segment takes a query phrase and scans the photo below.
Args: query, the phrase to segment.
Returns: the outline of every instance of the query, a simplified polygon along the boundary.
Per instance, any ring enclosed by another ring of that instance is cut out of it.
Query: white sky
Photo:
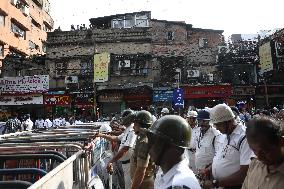
[[[164,20],[177,21],[186,21],[186,23],[191,24],[195,27],[214,29],[220,29],[225,30],[225,36],[234,33],[249,34],[256,33],[260,30],[268,30],[276,28],[284,28],[284,8],[284,0],[49,0],[51,4],[51,14],[55,22],[55,28],[61,27],[62,30],[70,30],[71,24],[77,25],[84,24],[89,25],[89,18],[92,18],[117,14],[141,11],[151,11],[152,15],[152,18]]]

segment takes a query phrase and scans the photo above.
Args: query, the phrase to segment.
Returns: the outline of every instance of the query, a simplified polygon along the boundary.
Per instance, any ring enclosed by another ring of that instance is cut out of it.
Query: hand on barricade
[[[214,188],[212,181],[213,180],[203,180],[203,182],[202,180],[200,184],[202,188],[203,189],[209,189]]]
[[[202,169],[198,170],[198,177],[203,180],[207,180],[210,179],[210,170],[208,169]]]
[[[107,171],[110,175],[111,174],[113,173],[113,164],[114,163],[110,162],[108,163],[106,169],[107,167]]]

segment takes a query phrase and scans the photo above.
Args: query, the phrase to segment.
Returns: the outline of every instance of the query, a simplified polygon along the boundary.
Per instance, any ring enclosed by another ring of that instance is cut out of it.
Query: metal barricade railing
[[[47,174],[45,176],[41,175],[37,176],[37,181],[28,188],[31,189],[45,189],[54,188],[77,189],[87,189],[90,178],[90,170],[94,161],[93,156],[92,149],[95,149],[91,146],[96,144],[96,140],[95,135],[99,128],[99,123],[94,123],[92,124],[73,125],[66,127],[43,131],[28,131],[2,135],[0,137],[0,161],[4,166],[7,161],[16,161],[29,160],[37,162],[38,167],[33,168],[31,167],[17,167],[14,169],[22,170],[21,174],[26,172],[31,173],[27,170],[37,170],[41,173],[41,163],[43,162],[50,165],[48,170],[46,167]],[[22,187],[30,185],[30,182],[24,181],[7,180],[1,180],[0,185],[1,187],[1,181],[3,186],[9,184],[13,185],[18,184]],[[8,174],[9,170],[3,167],[3,174]]]

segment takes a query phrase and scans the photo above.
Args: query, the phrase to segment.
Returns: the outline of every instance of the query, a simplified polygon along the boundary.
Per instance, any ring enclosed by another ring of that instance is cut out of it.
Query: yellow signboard
[[[108,81],[108,68],[110,61],[110,54],[105,52],[106,53],[95,54],[94,57],[94,82],[103,82]]]
[[[271,50],[270,42],[268,42],[264,44],[259,47],[260,64],[260,72],[262,73],[267,72],[273,70],[273,64]]]

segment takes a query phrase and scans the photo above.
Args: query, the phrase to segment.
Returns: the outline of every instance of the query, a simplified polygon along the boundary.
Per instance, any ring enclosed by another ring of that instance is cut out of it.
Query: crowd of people
[[[256,110],[253,114],[246,110],[224,104],[219,104],[211,108],[197,109],[190,108],[187,113],[181,116],[167,108],[163,108],[158,116],[154,107],[145,110],[135,111],[128,109],[122,112],[120,118],[113,116],[107,129],[102,129],[96,136],[111,141],[113,146],[113,154],[106,165],[106,170],[111,174],[117,164],[121,165],[123,172],[125,189],[169,189],[173,188],[208,189],[214,188],[235,189],[266,189],[271,188],[282,189],[284,185],[284,109],[274,108],[270,110]],[[88,120],[82,120],[79,116],[64,117],[56,116],[53,120],[49,117],[39,118],[33,122],[27,113],[21,120],[15,115],[8,119],[4,133],[9,133],[26,130],[55,128],[72,124],[80,124]]]
[[[90,120],[88,119],[82,119],[82,117],[78,116],[73,116],[67,117],[61,116],[60,115],[52,117],[53,116],[39,117],[33,121],[32,120],[30,114],[26,114],[20,117],[19,118],[17,114],[13,114],[15,115],[10,116],[6,122],[5,124],[5,128],[3,129],[2,134],[6,134],[11,133],[22,131],[41,130],[51,129],[54,128],[68,126],[74,124],[74,125],[84,123],[90,122]]]
[[[166,107],[161,110],[160,115],[156,115],[153,109],[137,111],[136,112],[129,109],[123,112],[120,120],[114,118],[110,124],[112,131],[105,133],[98,133],[97,136],[111,141],[119,145],[113,156],[108,163],[106,167],[108,172],[113,173],[113,163],[121,163],[123,168],[125,185],[125,189],[152,189],[150,188],[160,189],[183,188],[200,189],[220,188],[229,189],[264,189],[273,188],[278,189],[283,188],[284,184],[284,110],[279,110],[275,108],[270,111],[257,111],[253,116],[247,112],[234,107],[230,107],[225,104],[219,104],[211,108],[206,108],[195,111],[191,109],[184,116],[172,115]]]

